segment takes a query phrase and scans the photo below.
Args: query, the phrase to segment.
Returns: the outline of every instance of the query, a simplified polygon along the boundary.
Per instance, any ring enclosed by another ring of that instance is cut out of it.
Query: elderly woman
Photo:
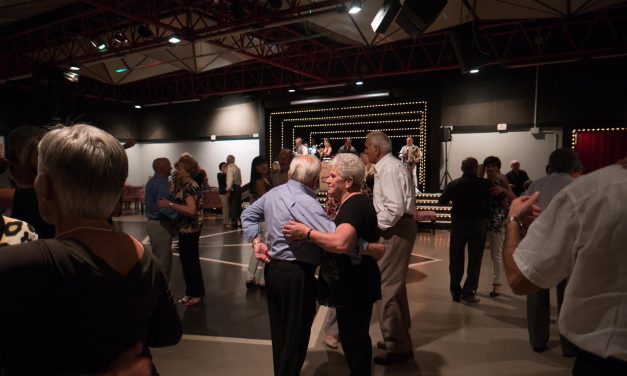
[[[321,304],[336,307],[337,318],[342,346],[352,375],[372,375],[372,350],[369,329],[373,303],[381,298],[381,277],[375,258],[359,251],[358,238],[371,242],[377,241],[377,216],[371,200],[361,192],[365,171],[363,162],[354,154],[344,153],[336,156],[330,163],[331,172],[327,179],[328,191],[340,205],[335,217],[336,229],[334,233],[328,233],[309,228],[306,225],[291,221],[283,227],[286,238],[293,240],[307,239],[327,250],[320,268],[319,289],[319,299]]]
[[[56,226],[56,239],[40,240],[0,249],[0,374],[93,374],[107,372],[118,356],[135,347],[138,342],[153,347],[173,345],[179,341],[182,332],[181,325],[167,280],[162,270],[138,240],[111,227],[107,221],[122,192],[128,169],[125,151],[115,138],[103,131],[87,125],[78,125],[67,128],[54,130],[43,137],[40,144],[38,174],[35,185],[40,212],[43,218]]]
[[[159,208],[170,207],[182,216],[178,224],[179,251],[181,264],[186,285],[185,295],[177,302],[189,307],[199,305],[205,293],[203,278],[199,256],[199,239],[202,228],[203,219],[200,187],[194,178],[198,172],[198,163],[188,154],[183,154],[175,164],[177,184],[178,189],[174,196],[173,202],[164,198],[160,198],[157,204]]]

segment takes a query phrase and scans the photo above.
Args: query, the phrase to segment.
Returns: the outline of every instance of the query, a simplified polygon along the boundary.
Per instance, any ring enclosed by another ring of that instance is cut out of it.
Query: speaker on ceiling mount
[[[435,20],[447,3],[447,0],[406,0],[400,10],[396,22],[403,30],[413,38],[416,38],[424,32]]]
[[[371,24],[373,31],[380,34],[385,33],[393,21],[396,15],[401,7],[399,0],[384,0],[383,6],[379,10],[373,20]]]
[[[449,37],[462,73],[465,74],[472,70],[477,69],[487,64],[490,60],[490,56],[484,53],[479,43],[479,36],[473,22],[470,22],[453,27],[449,31]]]

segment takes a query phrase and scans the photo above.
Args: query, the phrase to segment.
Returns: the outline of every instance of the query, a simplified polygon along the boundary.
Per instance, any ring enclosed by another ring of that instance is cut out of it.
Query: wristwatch
[[[509,216],[507,219],[506,224],[512,222],[516,222],[522,230],[523,227],[523,223],[521,219],[517,216]]]

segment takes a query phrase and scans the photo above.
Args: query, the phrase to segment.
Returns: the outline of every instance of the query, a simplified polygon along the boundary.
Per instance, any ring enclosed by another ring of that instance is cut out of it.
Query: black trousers
[[[527,295],[527,316],[528,330],[530,343],[533,348],[542,348],[546,346],[549,340],[550,334],[550,289],[540,289],[537,292]],[[567,356],[574,356],[577,352],[578,348],[564,337],[560,335],[560,341],[562,348],[562,353]],[[564,296],[567,281],[563,280],[556,286],[557,298],[557,305],[558,313],[560,312]]]
[[[627,375],[627,362],[613,357],[604,358],[588,352],[580,350],[576,358],[572,374],[575,376],[622,376]]]
[[[186,285],[185,295],[193,297],[203,297],[205,293],[204,283],[199,258],[199,240],[200,232],[188,233],[179,233],[178,235],[179,241],[179,251],[181,264],[184,278]]]
[[[450,258],[449,270],[450,272],[450,290],[453,297],[458,297],[462,294],[474,294],[477,289],[479,280],[481,264],[486,236],[487,220],[479,219],[457,219],[453,218],[451,228],[449,254]],[[468,262],[466,279],[462,289],[461,282],[464,274],[465,254],[466,245],[468,245]]]
[[[275,376],[295,376],[299,375],[306,356],[312,322],[315,314],[316,306],[317,285],[314,275],[315,266],[310,264],[277,260],[272,260],[265,268],[268,309],[269,314],[272,344],[274,371]]]
[[[231,224],[236,225],[241,214],[241,187],[238,185],[233,185],[231,191],[229,195],[229,213]]]
[[[336,311],[340,340],[350,371],[350,376],[368,376],[372,375],[372,346],[371,339],[369,335],[369,329],[373,304],[367,304],[345,307],[337,307]]]

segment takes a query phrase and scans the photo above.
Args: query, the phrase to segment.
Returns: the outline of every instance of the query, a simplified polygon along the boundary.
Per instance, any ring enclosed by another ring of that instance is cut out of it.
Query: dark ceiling
[[[460,69],[448,30],[471,20],[477,28],[472,39],[477,41],[488,65],[499,65],[505,68],[625,56],[627,52],[627,1],[559,0],[522,0],[518,1],[488,0],[451,0],[423,35],[413,39],[394,23],[384,34],[376,34],[369,25],[384,0],[364,0],[362,12],[350,15],[346,12],[349,1],[331,0],[308,1],[246,0],[177,0],[78,1],[56,0],[33,1],[11,0],[0,3],[0,84],[36,88],[43,76],[50,77],[68,69],[71,64],[80,66],[80,80],[72,85],[72,92],[78,95],[121,102],[150,104],[166,101],[195,99],[231,93],[257,92],[276,89],[321,87],[347,83],[359,79],[391,77]],[[101,52],[91,44],[95,39],[107,45]],[[167,41],[171,35],[179,36],[181,43],[174,45]]]

